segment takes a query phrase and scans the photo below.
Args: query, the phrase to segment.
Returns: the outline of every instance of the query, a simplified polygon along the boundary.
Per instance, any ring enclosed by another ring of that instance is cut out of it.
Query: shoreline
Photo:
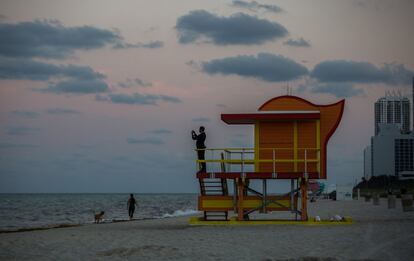
[[[71,227],[75,227],[84,226],[80,224],[62,224],[60,225],[44,227],[23,228],[19,228],[14,230],[0,230],[0,234],[19,233],[23,232],[38,231],[54,229],[65,228]]]
[[[0,234],[17,233],[34,231],[38,231],[56,229],[74,227],[80,227],[92,225],[102,225],[107,224],[122,223],[140,221],[151,220],[166,219],[170,218],[187,217],[196,216],[196,214],[192,214],[194,215],[180,216],[172,216],[149,218],[131,219],[133,220],[125,219],[126,220],[115,219],[111,221],[106,221],[98,223],[90,222],[91,223],[73,224],[59,224],[47,226],[37,227],[24,227],[15,229],[7,230],[1,230],[0,228]]]

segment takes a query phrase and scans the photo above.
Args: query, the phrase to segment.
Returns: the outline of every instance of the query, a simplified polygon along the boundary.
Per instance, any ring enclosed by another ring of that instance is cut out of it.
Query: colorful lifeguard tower
[[[249,214],[257,211],[264,213],[271,211],[289,211],[295,214],[295,220],[308,220],[307,207],[307,191],[309,179],[327,179],[327,142],[339,125],[344,109],[344,100],[328,105],[317,105],[296,96],[279,96],[266,102],[254,113],[222,114],[221,119],[228,124],[254,124],[254,148],[206,148],[206,160],[197,160],[197,164],[207,162],[207,173],[196,173],[200,184],[200,194],[198,200],[198,209],[204,212],[203,220],[228,220],[228,211],[235,211],[238,221],[249,220]],[[269,193],[267,187],[269,181],[276,181],[281,179],[290,180],[290,192],[282,194]],[[262,180],[262,191],[258,191],[250,187],[250,181]],[[233,181],[233,193],[229,194],[228,179]],[[215,171],[211,170],[213,165],[221,166]]]

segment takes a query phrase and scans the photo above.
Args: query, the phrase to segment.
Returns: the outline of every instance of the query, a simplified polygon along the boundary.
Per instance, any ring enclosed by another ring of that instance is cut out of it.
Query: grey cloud
[[[320,63],[315,66],[310,75],[321,82],[338,82],[361,83],[382,83],[392,85],[405,84],[409,84],[414,73],[413,71],[409,70],[402,64],[386,64],[380,68],[368,62],[359,62],[344,60],[334,60],[330,61],[325,61]]]
[[[70,77],[86,80],[95,79],[102,79],[106,78],[106,76],[98,72],[94,71],[91,67],[85,66],[65,65],[67,66],[63,66],[64,70],[64,75]]]
[[[81,79],[102,79],[106,76],[95,71],[91,68],[87,66],[65,65],[57,65],[36,61],[29,59],[23,59],[1,58],[0,61],[0,79],[13,79],[17,80],[21,79],[34,80],[48,80],[55,77],[69,77]]]
[[[225,108],[228,106],[224,104],[216,104],[216,106],[221,108]]]
[[[63,68],[55,65],[35,61],[31,60],[15,59],[10,59],[0,58],[0,79],[17,79],[40,80],[47,80],[54,76],[61,76]]]
[[[339,98],[344,97],[348,97],[359,96],[364,94],[364,92],[362,89],[358,89],[350,85],[337,84],[333,85],[329,84],[321,84],[312,88],[312,92],[317,93],[328,93],[333,95]]]
[[[193,60],[188,60],[190,61],[185,62],[185,64],[196,69],[199,69],[199,67],[198,63]]]
[[[196,117],[198,118],[193,118],[192,121],[195,122],[210,122],[210,118],[206,117]]]
[[[60,59],[70,56],[76,50],[86,50],[100,48],[108,44],[122,43],[122,37],[115,32],[108,30],[96,28],[91,26],[67,27],[56,21],[32,21],[30,22],[22,22],[13,24],[9,23],[0,23],[0,35],[3,35],[0,39],[0,55],[10,57],[22,57],[29,58],[33,57],[52,58],[56,58]]]
[[[283,11],[283,9],[278,6],[274,5],[265,4],[261,4],[255,1],[249,1],[251,2],[236,0],[232,1],[232,5],[236,7],[243,8],[247,9],[251,11],[257,11],[260,9],[270,12],[278,13]]]
[[[120,42],[116,43],[113,47],[115,49],[124,49],[137,48],[141,48],[154,49],[161,48],[164,46],[164,42],[160,41],[150,41],[152,42],[144,43],[139,43],[133,44]]]
[[[302,38],[300,38],[296,40],[294,39],[290,39],[284,42],[284,45],[287,45],[297,47],[309,47],[311,46],[309,42]]]
[[[19,148],[25,148],[23,149],[30,148],[35,148],[39,147],[38,145],[26,144],[21,144],[0,142],[0,149],[4,149]]]
[[[365,94],[364,90],[355,88],[352,84],[348,83],[319,83],[317,82],[306,86],[304,85],[299,86],[299,90],[300,92],[306,90],[307,90],[313,93],[323,93],[330,94],[336,97],[341,98],[360,96]]]
[[[66,93],[81,94],[85,94],[98,93],[107,92],[109,89],[108,85],[103,81],[99,79],[86,80],[78,79],[70,79],[72,80],[62,81],[55,84],[51,84],[46,88],[41,91],[54,93],[59,94]]]
[[[127,138],[127,143],[132,144],[144,144],[159,145],[164,144],[164,141],[158,138],[149,137],[147,138],[138,139],[134,138]]]
[[[14,79],[43,80],[60,79],[64,78],[65,80],[50,84],[47,88],[41,89],[41,91],[59,93],[75,93],[82,94],[104,92],[109,89],[108,85],[103,80],[106,76],[95,71],[91,68],[87,66],[65,65],[57,65],[26,59],[0,58],[0,79]]]
[[[179,98],[171,96],[163,95],[143,94],[137,93],[135,93],[131,95],[125,94],[108,94],[107,96],[99,95],[96,96],[96,100],[99,101],[108,101],[113,103],[124,104],[129,104],[134,105],[132,104],[141,105],[157,105],[159,101],[169,102],[174,103],[180,103],[181,101]]]
[[[56,65],[33,60],[32,58],[65,58],[71,55],[77,50],[86,50],[98,48],[111,44],[113,46],[119,45],[129,49],[134,46],[124,42],[122,38],[117,32],[88,26],[74,27],[66,27],[57,21],[34,21],[32,22],[22,22],[13,24],[9,23],[0,23],[0,63],[0,79],[27,80],[35,80],[42,81],[53,80],[53,82],[46,88],[40,90],[44,92],[85,94],[106,92],[110,89],[104,79],[107,77],[87,66],[65,65]],[[145,43],[140,43],[138,47],[147,48],[157,48],[162,47],[163,43],[159,41]],[[136,84],[149,85],[143,81]]]
[[[134,78],[136,79],[126,79],[125,81],[121,82],[118,83],[118,86],[124,88],[128,88],[137,86],[148,87],[153,85],[149,82],[147,82],[138,78]]]
[[[151,133],[156,134],[171,134],[172,132],[171,130],[165,129],[158,129],[150,131]]]
[[[34,111],[20,110],[15,110],[11,112],[11,115],[19,117],[31,119],[36,118],[40,115],[39,113]]]
[[[181,103],[182,101],[178,98],[173,96],[163,95],[157,95],[161,98],[160,99],[166,102],[175,103]]]
[[[8,126],[6,134],[11,135],[22,136],[31,134],[34,132],[40,131],[39,130],[38,128],[34,128],[22,126],[12,126],[14,127],[9,127]]]
[[[178,31],[179,42],[183,44],[195,42],[197,40],[203,37],[210,39],[215,44],[220,45],[241,44],[246,45],[261,44],[267,41],[271,41],[283,37],[289,33],[283,26],[278,23],[241,13],[237,13],[227,17],[221,17],[203,10],[195,10],[186,15],[182,16],[177,19],[176,28]]]
[[[136,78],[135,80],[134,78],[134,81],[137,85],[145,87],[151,86],[153,85],[149,82],[146,82],[140,79]]]
[[[257,56],[243,55],[212,60],[211,61],[202,63],[202,70],[209,74],[237,75],[245,77],[252,77],[271,82],[277,82],[297,79],[304,75],[308,74],[307,68],[300,64],[290,59],[280,55],[276,55],[268,53],[259,53]]]
[[[98,94],[95,95],[95,100],[98,101],[106,102],[104,101],[110,101],[109,97],[104,95]]]
[[[2,58],[0,61],[0,79],[18,79],[41,80],[48,80],[54,77],[71,77],[81,79],[102,79],[106,76],[102,74],[95,71],[90,67],[86,66],[68,65],[57,65],[46,63],[36,61],[28,59],[14,59]]]
[[[64,108],[50,108],[45,111],[49,114],[57,115],[68,114],[80,114],[80,112],[72,109]]]

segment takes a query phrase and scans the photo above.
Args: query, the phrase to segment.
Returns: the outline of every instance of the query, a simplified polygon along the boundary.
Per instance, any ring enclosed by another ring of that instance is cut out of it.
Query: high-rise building
[[[371,177],[380,175],[395,176],[402,179],[409,178],[414,179],[414,130],[410,131],[410,122],[411,106],[410,101],[407,97],[403,97],[401,93],[387,92],[385,96],[379,99],[375,104],[375,136],[371,136],[371,144],[364,149],[364,176],[366,179]],[[413,76],[412,88],[413,108],[414,106],[414,78]],[[414,111],[412,120],[414,124]]]
[[[391,93],[387,92],[385,97],[380,98],[375,104],[375,135],[378,135],[379,131],[379,124],[395,124],[399,126],[401,133],[406,134],[410,132],[410,114],[411,110],[410,106],[410,102],[408,98],[404,97],[400,94]]]
[[[376,176],[383,175],[400,177],[404,174],[414,174],[414,170],[413,139],[412,135],[406,134],[401,134],[399,127],[395,124],[379,124],[379,133],[371,138],[371,146],[364,151],[364,167],[366,167],[365,173],[368,174],[371,170],[371,176]],[[367,155],[371,152],[371,156]]]

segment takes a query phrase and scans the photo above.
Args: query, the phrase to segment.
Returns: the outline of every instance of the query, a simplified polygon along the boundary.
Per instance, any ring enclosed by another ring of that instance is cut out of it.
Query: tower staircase
[[[227,179],[223,178],[216,178],[210,177],[208,178],[199,178],[200,188],[200,194],[203,196],[228,196],[228,188]],[[228,211],[204,211],[204,220],[228,220]],[[225,173],[225,166],[223,162],[221,165],[221,171]],[[222,152],[221,157],[223,161],[224,155]]]

